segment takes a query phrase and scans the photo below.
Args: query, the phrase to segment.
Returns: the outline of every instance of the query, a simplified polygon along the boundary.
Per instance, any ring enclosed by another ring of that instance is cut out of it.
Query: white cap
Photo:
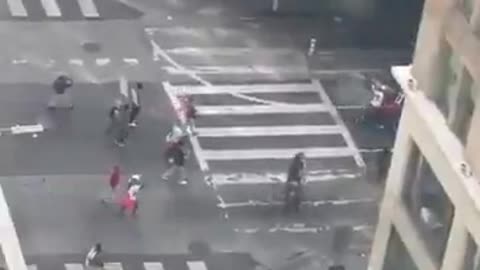
[[[135,174],[131,176],[131,178],[136,180],[140,180],[141,176],[140,174]]]

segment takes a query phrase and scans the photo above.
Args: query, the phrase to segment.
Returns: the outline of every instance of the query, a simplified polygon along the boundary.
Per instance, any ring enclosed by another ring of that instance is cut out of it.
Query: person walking
[[[128,122],[130,113],[130,106],[127,104],[123,104],[119,109],[117,119],[116,118],[117,124],[117,128],[114,141],[115,144],[120,147],[124,147],[126,142],[126,140],[129,134]]]
[[[106,203],[107,202],[115,202],[116,195],[117,193],[117,188],[120,182],[120,169],[118,165],[115,165],[112,170],[110,174],[109,181],[108,183],[110,188],[108,195],[103,198],[102,197],[102,202]]]
[[[300,210],[300,206],[303,194],[303,183],[305,179],[306,160],[304,152],[298,152],[294,157],[289,167],[287,174],[286,186],[285,191],[285,201],[284,210],[287,214],[292,208],[297,214]]]
[[[193,136],[197,135],[196,134],[195,127],[195,120],[197,116],[197,111],[194,104],[194,100],[192,96],[188,96],[183,98],[183,106],[185,122],[183,127],[185,131],[185,132],[189,133]]]
[[[137,185],[141,188],[143,188],[143,182],[141,180],[142,175],[138,174],[134,174],[128,179],[127,184],[127,190],[131,188],[133,186]]]
[[[106,130],[106,134],[112,134],[113,131],[117,128],[118,124],[119,115],[122,104],[121,100],[120,99],[116,99],[113,106],[109,109],[108,114],[109,123],[107,128]]]
[[[188,184],[188,179],[186,175],[185,166],[185,162],[189,154],[184,148],[185,141],[181,140],[176,143],[171,144],[167,149],[165,154],[166,154],[167,165],[168,167],[166,171],[162,174],[161,178],[167,182],[176,172],[179,180],[177,180],[179,184],[184,185]]]
[[[137,184],[134,184],[130,187],[129,187],[124,197],[121,202],[121,212],[123,215],[126,211],[130,212],[132,216],[136,215],[138,208],[138,193],[141,189],[141,185]]]
[[[136,86],[136,87],[131,89],[131,108],[129,118],[129,126],[131,127],[135,127],[138,125],[137,124],[136,120],[141,110],[139,93],[143,88],[143,83],[137,81]]]
[[[93,245],[87,254],[85,260],[85,266],[89,269],[103,269],[104,265],[104,262],[102,261],[100,256],[102,252],[102,247],[101,243],[95,243],[97,244]]]

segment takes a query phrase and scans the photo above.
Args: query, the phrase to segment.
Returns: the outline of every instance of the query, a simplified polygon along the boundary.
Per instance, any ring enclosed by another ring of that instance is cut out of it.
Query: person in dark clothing
[[[111,134],[114,129],[117,128],[119,115],[122,104],[122,103],[119,99],[117,100],[116,100],[114,105],[112,106],[108,112],[109,124],[106,130],[107,135],[108,134]]]
[[[71,96],[65,91],[73,85],[73,80],[65,75],[59,75],[54,81],[52,87],[54,92],[50,99],[48,103],[48,109],[73,109],[73,104]]]
[[[115,120],[117,124],[115,125],[117,125],[114,143],[120,147],[124,147],[125,146],[125,142],[129,134],[128,123],[130,111],[130,106],[127,104],[123,104],[119,109],[117,117]]]
[[[168,165],[168,169],[163,173],[162,178],[163,180],[167,181],[173,174],[178,173],[179,183],[183,185],[187,184],[188,182],[185,169],[185,162],[188,156],[188,152],[184,148],[184,142],[185,141],[181,140],[176,143],[170,144],[166,151],[166,157]]]
[[[139,82],[136,83],[136,88],[132,89],[131,92],[131,108],[129,118],[129,126],[131,127],[135,127],[138,125],[137,124],[136,120],[139,114],[141,109],[140,102],[140,98],[138,92],[143,89],[143,83]]]
[[[377,181],[379,182],[383,182],[387,176],[390,165],[391,157],[392,153],[390,149],[385,147],[382,150],[377,157]]]
[[[192,135],[196,135],[195,128],[195,120],[197,116],[197,111],[194,105],[194,101],[192,96],[188,96],[183,98],[184,116],[185,117],[184,130]]]
[[[298,213],[300,210],[300,206],[303,193],[302,187],[305,176],[306,162],[304,153],[301,152],[296,154],[291,163],[287,174],[287,178],[285,192],[285,200],[284,211],[287,213],[292,210]]]

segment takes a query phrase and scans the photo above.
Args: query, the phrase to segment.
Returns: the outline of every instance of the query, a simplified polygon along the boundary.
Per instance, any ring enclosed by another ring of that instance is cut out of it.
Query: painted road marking
[[[28,15],[28,14],[24,5],[23,0],[7,0],[8,7],[11,15],[14,17],[27,17]]]
[[[310,113],[329,112],[329,107],[321,103],[314,103],[312,104],[299,104],[263,105],[242,105],[220,106],[196,106],[197,111],[199,115],[242,115],[265,114],[276,114],[299,113]]]
[[[268,75],[277,74],[308,74],[308,69],[306,65],[299,66],[290,66],[286,67],[282,66],[190,66],[186,68],[179,69],[171,66],[163,66],[162,69],[171,74],[176,75],[189,74],[191,73],[207,75],[230,74],[264,74]]]
[[[331,115],[334,119],[336,123],[344,127],[346,127],[344,122],[338,112],[334,106],[325,90],[319,80],[313,80],[313,84],[315,85],[322,100],[330,109],[329,110]],[[343,137],[349,148],[352,152],[352,156],[353,156],[357,164],[361,168],[365,168],[366,166],[364,161],[349,131],[345,128],[342,133]]]
[[[96,64],[96,65],[101,66],[103,66],[109,64],[111,62],[110,58],[98,58],[95,60]]]
[[[178,87],[174,87],[175,94],[183,94],[187,95],[196,94],[194,95],[201,94],[207,95],[212,94],[230,94],[234,93],[237,94],[241,93],[245,94],[260,93],[296,93],[315,92],[317,91],[313,84],[306,83],[304,84],[265,84],[243,85],[227,85],[205,86],[192,86],[184,87],[180,86]]]
[[[163,264],[160,262],[145,262],[143,263],[145,270],[164,270]]]
[[[107,262],[109,263],[105,263],[103,268],[101,269],[106,270],[123,270],[121,263],[117,262]]]
[[[238,55],[243,56],[246,54],[271,54],[284,55],[297,54],[303,56],[303,54],[295,50],[288,48],[256,48],[240,47],[236,48],[214,47],[203,48],[195,47],[175,47],[177,48],[169,49],[164,50],[169,54],[180,55],[203,56],[236,56]]]
[[[72,65],[83,66],[84,63],[82,59],[69,59],[69,64]]]
[[[260,184],[282,184],[286,182],[287,177],[285,173],[271,174],[268,173],[264,174],[243,173],[239,174],[211,174],[208,181],[216,186],[229,185],[237,185]],[[318,175],[308,174],[306,178],[306,183],[319,182],[325,182],[350,180],[354,179],[358,179],[361,175],[360,173],[355,173],[350,172],[346,173],[327,173]]]
[[[348,147],[334,147],[330,148],[326,147],[310,147],[308,148],[290,148],[282,149],[240,150],[212,150],[202,149],[202,157],[207,160],[244,160],[267,159],[286,159],[290,160],[294,155],[300,152],[304,152],[307,158],[335,158],[352,156],[356,151]]]
[[[307,201],[303,201],[300,203],[304,206],[316,207],[328,205],[348,205],[357,204],[372,203],[376,203],[378,199],[372,198],[363,198],[361,199],[355,199],[333,200]],[[286,203],[283,201],[262,201],[250,200],[246,202],[224,203],[218,203],[217,206],[223,209],[231,208],[252,207],[265,207],[278,206],[282,206]]]
[[[204,262],[202,261],[188,261],[187,263],[189,270],[207,270],[207,268]]]
[[[316,233],[327,232],[333,230],[335,230],[337,226],[333,225],[327,225],[316,227],[309,227],[304,224],[296,224],[289,226],[279,224],[273,227],[264,229],[265,228],[235,228],[234,231],[238,233],[244,233],[251,234],[263,232],[267,232],[271,233],[278,232],[301,233]],[[365,231],[373,230],[374,226],[366,224],[356,225],[351,226],[353,232],[365,233]]]
[[[47,16],[50,17],[61,17],[62,14],[60,9],[56,0],[41,0],[41,2]]]
[[[79,263],[71,263],[67,264],[64,264],[66,270],[84,270],[84,265]]]
[[[344,127],[337,125],[321,125],[317,126],[301,125],[294,125],[292,126],[255,126],[233,127],[216,127],[210,128],[200,127],[196,128],[199,137],[241,137],[264,136],[282,136],[305,135],[314,135],[337,134],[341,134]]]
[[[89,18],[96,18],[100,16],[98,12],[97,8],[93,0],[78,0],[78,3],[82,13],[84,17]]]
[[[139,60],[136,58],[124,58],[123,61],[128,64],[133,65],[137,65],[139,64]]]

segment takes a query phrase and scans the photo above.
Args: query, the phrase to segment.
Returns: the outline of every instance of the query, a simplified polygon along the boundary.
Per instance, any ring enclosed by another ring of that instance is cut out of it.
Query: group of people
[[[120,213],[130,212],[131,215],[135,215],[138,209],[138,196],[139,192],[144,186],[140,174],[134,174],[129,177],[126,184],[126,188],[122,190],[121,181],[121,174],[120,169],[118,165],[113,167],[113,168],[109,178],[109,191],[107,195],[102,198],[102,203],[107,203],[118,204],[120,209]]]
[[[114,105],[110,109],[108,114],[109,120],[109,124],[107,128],[107,134],[113,135],[113,140],[116,145],[120,147],[124,147],[129,134],[131,128],[137,127],[137,119],[141,109],[140,103],[139,92],[143,89],[143,85],[141,82],[137,82],[134,87],[130,88],[128,92],[128,96],[124,96],[116,100]]]

